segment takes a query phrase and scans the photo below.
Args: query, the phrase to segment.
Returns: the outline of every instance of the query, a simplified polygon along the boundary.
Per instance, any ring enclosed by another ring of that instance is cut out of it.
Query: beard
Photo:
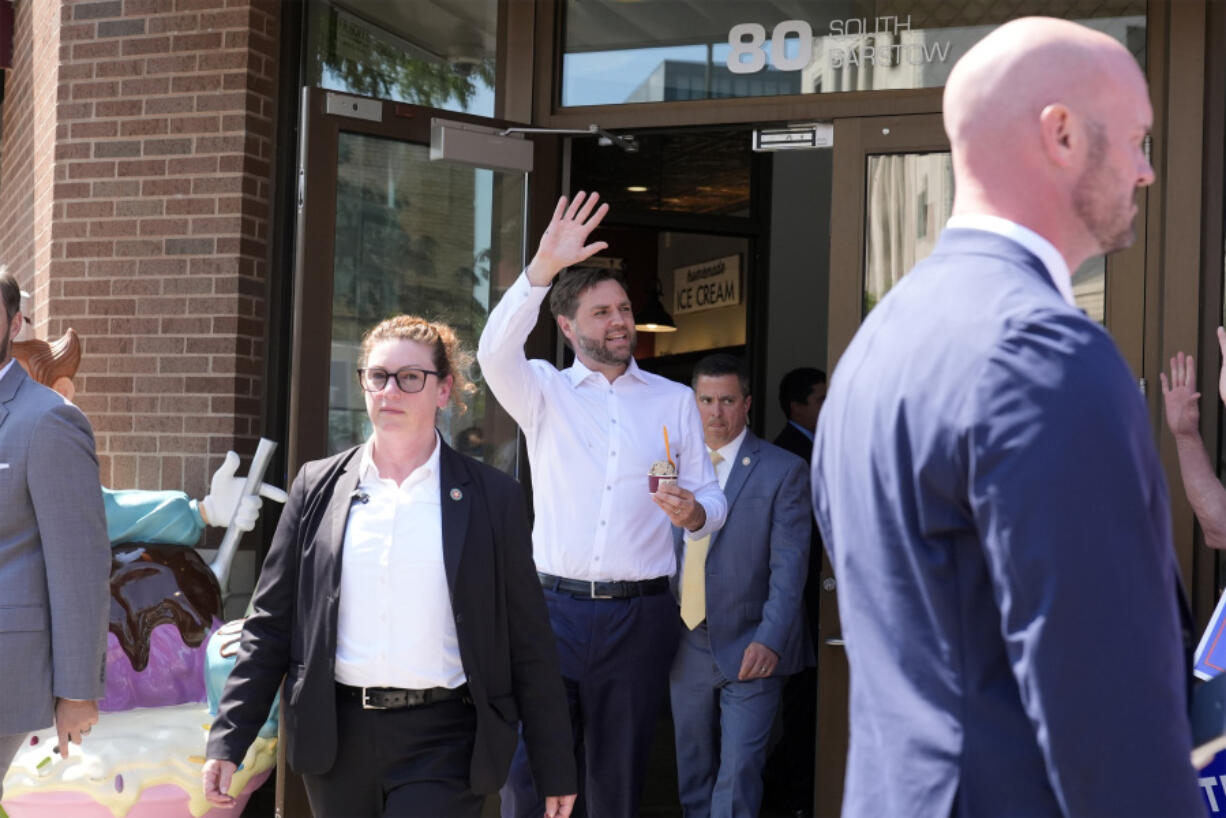
[[[575,330],[575,340],[579,350],[583,352],[586,356],[601,364],[618,366],[628,364],[632,358],[636,342],[636,334],[633,326],[627,326],[627,348],[625,353],[615,353],[610,349],[606,340],[588,337]]]
[[[1107,143],[1104,126],[1091,120],[1087,125],[1090,141],[1087,157],[1087,166],[1074,185],[1072,202],[1075,214],[1092,237],[1103,254],[1130,247],[1135,241],[1132,210],[1135,186],[1127,198],[1112,200],[1110,193],[1118,188],[1118,181],[1106,166]]]

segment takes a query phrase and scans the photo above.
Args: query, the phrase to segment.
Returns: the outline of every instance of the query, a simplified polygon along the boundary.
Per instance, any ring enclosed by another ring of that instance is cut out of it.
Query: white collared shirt
[[[736,438],[717,450],[722,459],[719,463],[714,466],[721,491],[725,488],[740,448],[746,437],[748,428],[744,427]],[[708,454],[712,450],[708,449]]]
[[[995,234],[1008,238],[1034,254],[1045,266],[1049,275],[1060,294],[1069,305],[1077,307],[1071,284],[1071,275],[1065,259],[1049,241],[1030,229],[1004,218],[983,214],[963,214],[950,217],[945,227],[952,229],[967,229],[978,230]]]
[[[369,500],[355,500],[351,506],[343,545],[335,671],[336,681],[353,686],[382,686],[417,689],[459,686],[465,682],[443,559],[439,466],[440,446],[436,432],[435,447],[429,459],[399,483],[381,477],[371,455],[372,441],[365,443],[360,456],[358,488]]]
[[[2,381],[4,377],[13,366],[16,365],[16,359],[11,357],[8,362],[2,367],[0,367],[0,381]]]
[[[535,513],[533,536],[535,564],[541,572],[581,580],[639,580],[671,575],[676,571],[670,520],[649,496],[647,476],[654,461],[665,460],[663,429],[666,425],[681,487],[693,492],[706,511],[706,525],[687,537],[701,537],[723,526],[727,505],[708,458],[701,423],[692,389],[644,371],[632,359],[627,371],[612,382],[578,362],[561,372],[544,360],[526,360],[523,346],[537,320],[548,287],[533,287],[522,273],[489,316],[477,353],[483,374],[498,401],[524,430],[531,467]]]

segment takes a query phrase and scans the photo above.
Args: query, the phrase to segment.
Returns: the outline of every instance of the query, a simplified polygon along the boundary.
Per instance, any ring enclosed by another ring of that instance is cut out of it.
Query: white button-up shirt
[[[401,484],[381,477],[371,456],[371,442],[364,446],[360,457],[358,489],[368,500],[355,500],[350,509],[343,546],[335,672],[336,681],[353,686],[381,686],[405,688],[457,687],[467,680],[460,657],[443,558],[439,468],[440,447],[436,436],[435,448],[427,462],[413,471]]]
[[[532,539],[537,570],[561,577],[595,581],[638,580],[672,575],[676,568],[669,517],[650,499],[647,476],[654,461],[666,459],[662,428],[667,427],[681,487],[693,492],[707,514],[704,526],[687,537],[701,537],[723,526],[727,505],[707,455],[699,414],[691,389],[640,369],[634,361],[614,382],[578,362],[561,372],[544,360],[526,360],[523,349],[549,287],[533,287],[522,273],[489,316],[477,351],[483,375],[498,401],[524,430],[532,473],[535,520]]]
[[[946,224],[946,228],[980,230],[1005,237],[1020,245],[1036,256],[1044,265],[1059,293],[1070,306],[1076,307],[1075,297],[1071,286],[1071,274],[1064,258],[1051,242],[1032,230],[1009,220],[996,216],[981,214],[965,214],[951,217]]]
[[[0,367],[0,380],[3,380],[4,377],[12,367],[16,365],[16,359],[11,357],[6,365]]]

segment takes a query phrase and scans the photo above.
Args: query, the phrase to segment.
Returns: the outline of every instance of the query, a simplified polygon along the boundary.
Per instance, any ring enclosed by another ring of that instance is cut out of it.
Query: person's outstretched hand
[[[545,286],[551,283],[558,273],[567,266],[577,264],[608,247],[606,242],[587,243],[590,234],[602,221],[609,209],[607,204],[602,204],[596,209],[600,194],[593,192],[590,197],[581,190],[570,203],[564,195],[559,199],[552,220],[542,236],[536,253],[525,272],[532,286]]]

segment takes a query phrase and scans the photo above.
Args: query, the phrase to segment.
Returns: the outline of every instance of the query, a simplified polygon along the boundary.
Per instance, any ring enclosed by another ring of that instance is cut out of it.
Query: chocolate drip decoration
[[[151,632],[159,625],[170,622],[176,626],[184,643],[192,647],[201,645],[210,632],[214,620],[222,618],[221,592],[216,577],[194,549],[176,545],[141,543],[128,543],[112,547],[110,631],[115,634],[121,647],[136,671],[144,671],[149,661]]]

